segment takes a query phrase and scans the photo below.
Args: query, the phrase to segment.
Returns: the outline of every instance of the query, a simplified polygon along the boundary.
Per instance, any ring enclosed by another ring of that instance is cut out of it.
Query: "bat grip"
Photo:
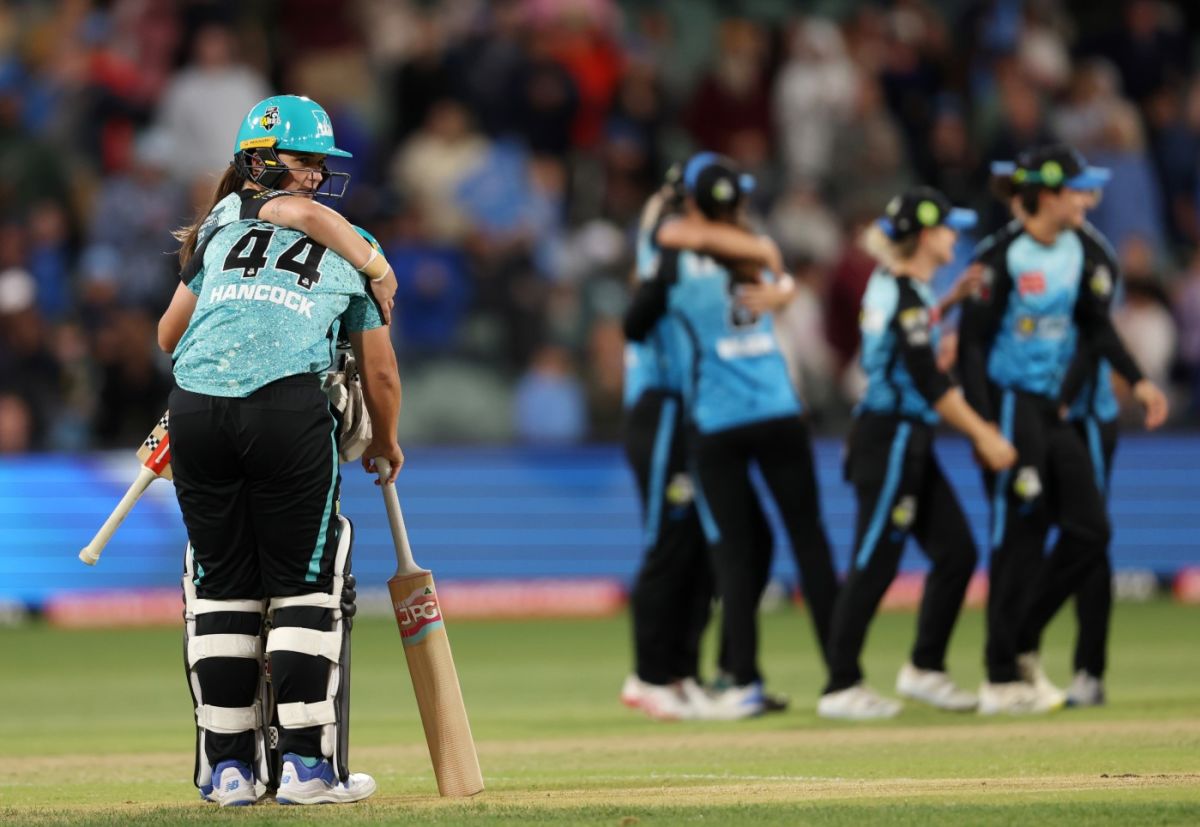
[[[149,485],[157,476],[152,470],[143,466],[125,494],[88,545],[83,548],[78,555],[80,560],[89,565],[95,565],[98,561],[101,553],[117,529],[132,509],[134,505]]]
[[[375,457],[374,461],[379,479],[394,545],[397,561],[397,575],[408,575],[424,571],[414,560],[398,498],[395,488],[394,482],[388,482],[391,470],[390,462],[381,457]]]

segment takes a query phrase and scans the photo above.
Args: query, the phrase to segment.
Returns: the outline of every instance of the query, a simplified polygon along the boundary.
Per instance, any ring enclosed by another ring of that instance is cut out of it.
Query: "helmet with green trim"
[[[352,157],[351,153],[336,147],[331,120],[324,108],[310,98],[294,95],[282,95],[267,98],[253,106],[239,126],[233,150],[233,163],[238,172],[244,177],[269,189],[278,189],[288,168],[279,158],[278,151],[340,157]],[[344,195],[349,178],[348,173],[333,173],[323,168],[321,187],[338,177],[342,179],[341,191],[333,192],[333,186],[321,194],[337,197]]]

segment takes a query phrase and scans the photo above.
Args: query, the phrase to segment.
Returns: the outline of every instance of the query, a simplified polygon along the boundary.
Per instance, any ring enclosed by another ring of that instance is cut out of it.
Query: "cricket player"
[[[1087,166],[1080,153],[1062,144],[1022,152],[1012,178],[1023,212],[1018,221],[981,243],[975,257],[984,269],[980,295],[966,302],[960,324],[958,362],[968,402],[1014,443],[1019,457],[1014,469],[984,475],[992,504],[991,555],[986,648],[987,678],[980,691],[980,713],[1041,713],[1062,707],[1066,698],[1044,675],[1036,650],[1041,631],[1074,588],[1102,565],[1110,537],[1109,523],[1085,443],[1060,413],[1060,392],[1067,369],[1080,343],[1107,359],[1132,384],[1135,397],[1155,415],[1166,408],[1161,391],[1144,380],[1114,331],[1108,313],[1113,278],[1079,232],[1092,192],[1104,186],[1109,171]],[[1043,565],[1044,544],[1051,524],[1059,527],[1059,537],[1049,564]]]
[[[340,514],[337,421],[320,386],[331,364],[339,332],[345,328],[361,368],[366,408],[376,427],[362,463],[373,474],[375,457],[387,458],[396,473],[404,459],[394,437],[401,393],[395,358],[381,308],[362,278],[380,256],[364,232],[372,253],[359,269],[303,233],[266,222],[248,204],[288,202],[275,192],[314,194],[329,177],[324,157],[349,154],[337,148],[327,114],[312,101],[288,96],[260,102],[239,127],[231,173],[225,174],[209,217],[186,231],[181,283],[159,325],[159,345],[173,356],[176,386],[170,397],[172,454],[176,491],[190,541],[184,579],[188,674],[197,720],[196,782],[203,798],[227,806],[254,804],[275,772],[268,757],[276,750],[282,755],[276,800],[290,804],[352,802],[376,790],[372,777],[348,770],[349,634],[355,595],[350,566],[352,524]],[[272,693],[262,692],[264,655],[269,655]],[[278,744],[267,744],[267,727],[277,715]]]
[[[837,582],[821,517],[810,442],[799,401],[774,334],[769,294],[779,288],[770,272],[723,261],[680,244],[683,249],[664,251],[658,276],[640,287],[626,320],[626,333],[634,340],[644,339],[665,314],[674,321],[673,334],[686,358],[684,398],[693,438],[692,460],[697,510],[710,548],[723,612],[722,638],[728,649],[728,665],[734,685],[713,700],[724,717],[736,718],[760,714],[766,707],[758,661],[757,611],[767,550],[754,543],[750,462],[755,461],[780,510],[802,577],[802,586],[823,651],[827,640]],[[730,159],[705,151],[689,159],[683,170],[687,214],[736,225],[746,190],[745,180]],[[674,222],[662,224],[656,238],[664,248],[671,245]]]
[[[1060,396],[1069,405],[1068,418],[1087,446],[1096,483],[1108,505],[1113,459],[1117,445],[1119,404],[1113,389],[1112,365],[1082,342],[1064,379]],[[1106,701],[1103,679],[1107,664],[1107,646],[1112,606],[1112,569],[1110,555],[1106,553],[1102,562],[1084,579],[1075,585],[1076,642],[1073,659],[1074,677],[1067,691],[1067,706],[1099,706]],[[1096,262],[1096,277],[1102,283],[1107,276],[1113,282],[1104,302],[1109,306],[1121,290],[1120,267],[1111,245],[1093,225],[1085,221],[1078,231],[1090,258]],[[1019,217],[1024,213],[1012,179],[1016,163],[1001,161],[992,163],[993,190],[998,197],[1010,204],[1013,214]],[[1147,407],[1145,424],[1148,429],[1156,429],[1167,410]],[[1037,649],[1038,641],[1032,638],[1019,644],[1022,649]],[[1099,201],[1101,190],[1090,192],[1089,209]]]
[[[630,341],[626,347],[625,394],[626,409],[625,450],[643,501],[645,555],[631,594],[635,663],[635,673],[627,677],[621,692],[622,702],[658,720],[708,718],[710,703],[699,682],[699,643],[712,611],[713,585],[705,540],[694,505],[693,488],[686,460],[685,420],[682,399],[682,360],[671,317],[662,317],[642,342]],[[638,231],[635,278],[639,284],[655,278],[664,254],[656,235],[666,219],[677,223],[669,240],[676,245],[690,244],[707,253],[750,262],[777,272],[782,269],[778,249],[770,240],[734,226],[712,222],[701,216],[681,216],[683,202],[682,165],[670,168],[663,185],[647,202]],[[751,504],[757,513],[754,542],[771,546],[770,528],[755,497]],[[787,702],[771,696],[767,708],[780,710]],[[721,646],[721,658],[727,657],[727,647]]]
[[[860,318],[863,369],[869,379],[848,444],[845,475],[855,488],[858,510],[851,566],[836,603],[829,646],[829,680],[817,708],[821,717],[859,720],[895,717],[902,709],[900,702],[882,697],[864,683],[860,657],[869,624],[895,575],[908,537],[915,537],[933,564],[926,579],[918,621],[917,637],[909,661],[899,670],[897,693],[948,711],[975,710],[978,697],[958,686],[946,671],[945,652],[978,556],[967,520],[933,450],[934,427],[942,419],[969,437],[983,463],[993,472],[1008,469],[1016,458],[1015,450],[994,425],[983,420],[966,402],[961,392],[937,366],[938,322],[942,314],[966,293],[959,288],[938,305],[929,285],[938,268],[951,262],[958,233],[975,225],[975,212],[954,208],[942,192],[918,186],[891,200],[884,215],[864,233],[863,246],[879,263],[865,290]]]

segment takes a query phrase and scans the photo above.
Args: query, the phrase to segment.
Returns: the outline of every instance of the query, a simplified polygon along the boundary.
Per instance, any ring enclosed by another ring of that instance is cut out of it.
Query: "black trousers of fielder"
[[[999,394],[1000,430],[1012,441],[1019,455],[1015,467],[1007,471],[983,476],[992,502],[992,516],[986,656],[988,679],[994,683],[1018,680],[1016,654],[1036,649],[1043,629],[1071,594],[1103,564],[1111,534],[1104,506],[1085,444],[1071,424],[1061,420],[1055,401],[1006,389]],[[1049,558],[1044,555],[1045,540],[1052,523],[1059,527],[1058,541]]]
[[[757,610],[762,591],[764,566],[769,564],[770,550],[754,542],[753,489],[749,474],[751,461],[756,463],[777,506],[794,553],[801,578],[801,585],[824,657],[838,586],[821,514],[811,445],[806,425],[800,417],[785,417],[746,425],[710,434],[696,434],[694,460],[698,485],[697,504],[711,550],[719,597],[722,603],[723,641],[727,648],[727,671],[738,686],[762,679],[758,664]]]
[[[1107,663],[1107,647],[1113,601],[1112,586],[1113,570],[1107,547],[1104,556],[1077,585],[1074,593],[1077,630],[1073,664],[1076,671],[1082,670],[1097,678],[1103,677]],[[1103,421],[1091,417],[1071,423],[1087,447],[1096,483],[1107,503],[1109,497],[1113,458],[1115,454],[1119,429],[1116,421]],[[1053,566],[1060,565],[1052,555],[1048,564]]]
[[[636,675],[647,683],[664,685],[683,678],[699,678],[700,643],[711,615],[714,587],[711,562],[694,501],[694,486],[689,473],[682,403],[677,394],[652,389],[642,394],[628,413],[625,430],[625,453],[634,475],[643,504],[645,557],[636,577],[631,597]],[[755,498],[751,505],[757,512],[753,534],[756,547],[771,546],[770,528]],[[769,576],[769,553],[760,572],[760,593]],[[720,650],[719,667],[726,670],[729,646],[723,641]]]
[[[335,421],[316,375],[299,375],[278,380],[243,398],[214,397],[175,388],[170,395],[172,462],[176,492],[193,551],[197,597],[215,600],[260,599],[329,591],[338,539],[339,477]],[[196,669],[206,703],[231,707],[252,706],[258,689],[258,663],[251,659],[217,657],[200,660]],[[272,654],[272,677],[277,703],[318,702],[326,699],[330,664],[319,657],[283,651]],[[262,616],[244,612],[213,612],[197,617],[197,635],[229,633],[257,635],[261,632]],[[213,766],[225,759],[254,763],[253,734],[208,734],[207,757]],[[275,612],[274,624],[331,631],[333,622],[328,609],[295,606]],[[320,757],[320,727],[280,730],[280,751]]]
[[[700,639],[711,612],[712,578],[707,552],[687,475],[685,446],[682,434],[682,404],[677,394],[653,390],[644,392],[628,413],[625,432],[625,453],[636,480],[643,505],[645,556],[636,578],[631,597],[636,673],[646,683],[664,685],[686,677],[698,676]]]
[[[933,452],[933,429],[926,423],[866,413],[858,418],[850,438],[845,477],[855,488],[858,506],[855,539],[849,573],[840,591],[834,613],[829,652],[829,681],[824,692],[842,691],[862,681],[860,657],[868,629],[881,600],[895,576],[909,535],[916,538],[932,564],[924,586],[911,662],[920,669],[944,671],[947,646],[978,558],[966,517]]]

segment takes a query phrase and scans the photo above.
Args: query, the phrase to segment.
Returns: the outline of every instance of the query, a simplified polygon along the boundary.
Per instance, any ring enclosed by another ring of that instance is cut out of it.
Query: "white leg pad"
[[[280,704],[277,708],[280,724],[286,728],[302,728],[316,726],[332,725],[337,723],[336,708],[332,699],[327,699],[319,702],[309,703],[300,702]]]
[[[290,651],[324,658],[334,663],[339,662],[343,635],[341,630],[325,632],[299,627],[273,627],[267,637],[266,652]]]
[[[259,729],[262,723],[261,708],[256,702],[253,706],[238,708],[223,707],[201,704],[196,709],[196,720],[199,727],[207,731],[225,734],[237,734],[248,730]]]
[[[275,708],[280,727],[286,729],[296,729],[321,726],[321,749],[324,756],[333,760],[336,772],[341,776],[346,774],[347,722],[339,718],[348,707],[343,678],[348,677],[350,617],[353,613],[353,606],[346,610],[350,616],[343,613],[344,591],[348,584],[350,551],[352,542],[352,525],[340,514],[341,530],[339,543],[334,562],[330,591],[292,596],[271,598],[268,603],[267,614],[270,627],[265,648],[266,653],[288,651],[322,658],[330,662],[327,698],[319,702],[278,704]],[[316,607],[329,610],[333,627],[328,631],[292,626],[275,626],[273,622],[276,610],[295,607]]]
[[[189,543],[185,550],[185,570],[182,579],[185,601],[185,654],[188,671],[188,680],[194,704],[197,729],[195,783],[202,793],[212,788],[212,768],[206,756],[205,743],[207,733],[233,734],[255,730],[255,761],[256,787],[261,795],[264,791],[269,768],[261,698],[251,706],[239,708],[221,707],[205,704],[195,667],[198,662],[209,657],[237,657],[257,660],[262,665],[263,644],[261,636],[237,634],[196,635],[196,616],[219,612],[237,612],[263,615],[267,601],[257,600],[216,600],[199,598],[196,592],[193,554]]]

